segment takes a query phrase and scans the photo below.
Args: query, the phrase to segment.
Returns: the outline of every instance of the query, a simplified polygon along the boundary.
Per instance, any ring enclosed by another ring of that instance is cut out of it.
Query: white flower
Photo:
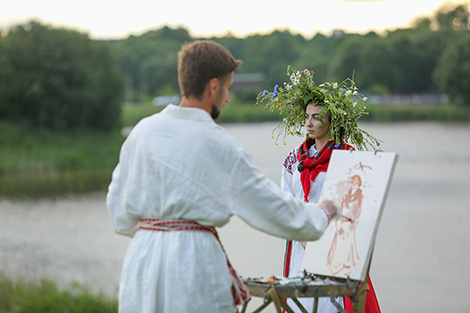
[[[335,90],[338,86],[338,83],[335,82],[333,85],[333,87]]]
[[[355,90],[353,93],[353,95],[357,95],[359,93]]]
[[[363,97],[363,101],[366,101],[367,99],[367,97]]]
[[[348,96],[352,93],[350,92],[352,91],[348,90],[344,93]]]
[[[294,85],[295,85],[299,84],[300,80],[298,77],[295,77],[292,81]]]
[[[356,107],[357,103],[358,102],[353,102],[353,107]]]

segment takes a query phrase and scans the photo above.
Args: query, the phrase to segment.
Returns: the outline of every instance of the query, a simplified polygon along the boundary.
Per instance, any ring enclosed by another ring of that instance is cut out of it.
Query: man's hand
[[[327,211],[327,212],[330,216],[330,219],[333,220],[342,214],[341,213],[339,207],[332,201],[328,199],[324,199],[319,203],[319,207],[322,208]]]

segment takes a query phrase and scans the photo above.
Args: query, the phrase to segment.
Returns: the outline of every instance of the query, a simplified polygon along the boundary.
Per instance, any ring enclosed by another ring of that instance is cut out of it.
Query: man
[[[163,312],[168,313],[191,312],[237,312],[236,305],[250,297],[231,267],[216,234],[215,228],[225,225],[232,215],[237,215],[252,227],[278,237],[299,240],[317,240],[339,209],[330,202],[323,203],[321,208],[315,204],[306,204],[282,191],[256,168],[246,150],[221,127],[214,122],[228,99],[234,71],[241,65],[225,48],[211,41],[198,41],[184,46],[179,54],[178,74],[182,97],[179,106],[169,105],[161,113],[142,119],[132,131],[122,146],[119,163],[114,171],[107,198],[107,203],[114,228],[117,233],[133,237],[124,260],[119,291],[119,312]]]

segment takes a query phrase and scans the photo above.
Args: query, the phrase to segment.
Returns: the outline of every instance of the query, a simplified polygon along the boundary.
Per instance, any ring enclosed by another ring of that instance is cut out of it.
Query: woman
[[[276,85],[272,94],[265,91],[258,96],[257,103],[268,100],[266,106],[272,109],[278,109],[285,117],[282,122],[274,131],[278,133],[278,138],[282,135],[301,134],[301,130],[304,125],[307,132],[307,138],[300,146],[293,149],[287,156],[283,164],[281,183],[281,188],[308,202],[318,202],[331,155],[334,149],[353,149],[347,142],[355,145],[357,149],[362,150],[379,143],[377,139],[358,127],[357,121],[362,115],[366,114],[364,105],[359,105],[360,100],[365,102],[366,98],[359,94],[353,80],[347,80],[341,83],[325,83],[317,87],[313,81],[314,72],[309,70],[295,71],[289,66],[287,71],[290,81],[281,88]],[[287,241],[285,255],[283,276],[288,277],[303,277],[303,272],[301,265],[307,242]],[[381,312],[371,282],[369,281],[370,290],[367,295],[366,304],[366,312]],[[320,297],[317,312],[324,313],[335,313],[339,311],[327,297]],[[353,312],[350,298],[345,299],[341,297],[336,299],[339,304],[349,312]],[[298,298],[308,312],[312,312],[314,298]],[[301,312],[291,299],[287,299],[288,303],[294,312]]]
[[[303,199],[307,202],[318,202],[325,177],[331,153],[335,146],[331,147],[332,143],[329,139],[329,132],[330,122],[326,118],[322,120],[320,116],[322,106],[310,103],[306,106],[305,115],[305,126],[308,136],[304,143],[290,152],[286,158],[283,165],[281,183],[281,189],[286,190],[290,192],[297,197]],[[306,244],[306,242],[288,241],[286,247],[283,275],[286,277],[303,277],[303,272],[301,266]],[[318,312],[324,313],[329,312],[336,313],[337,309],[331,302],[329,298],[319,298]],[[300,301],[307,311],[312,312],[314,298],[299,298]],[[311,160],[315,160],[314,165],[299,172],[298,167]],[[288,303],[294,310],[294,312],[302,312],[296,308],[292,300],[288,299]],[[343,299],[340,298],[336,300],[344,308]],[[350,149],[350,145],[345,145],[343,148]]]

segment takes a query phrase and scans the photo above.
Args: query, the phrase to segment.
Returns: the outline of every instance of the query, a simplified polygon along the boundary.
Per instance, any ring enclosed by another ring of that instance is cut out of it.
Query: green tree
[[[180,49],[182,44],[191,40],[189,33],[185,28],[181,28],[173,29],[165,26],[160,29],[149,31],[139,36],[131,36],[123,40],[111,43],[112,50],[126,78],[126,88],[128,92],[128,96],[126,100],[131,101],[145,100],[161,93],[170,86],[176,90],[179,90],[177,78],[177,54]]]
[[[315,78],[319,83],[332,80],[334,74],[332,54],[333,56],[336,48],[341,39],[335,36],[328,37],[323,34],[319,33],[300,47],[301,52],[299,57],[293,65],[296,68],[308,68],[314,70],[316,74]]]
[[[34,127],[41,127],[58,130],[81,128],[110,129],[118,125],[120,117],[120,106],[123,87],[121,74],[107,47],[104,43],[90,40],[87,35],[65,29],[53,28],[34,21],[23,25],[16,26],[4,37],[0,40],[0,118],[15,120],[25,120]]]
[[[286,80],[286,71],[288,65],[294,65],[300,56],[304,47],[306,42],[305,38],[300,35],[295,35],[288,31],[275,30],[271,34],[265,35],[253,35],[243,39],[244,43],[237,49],[235,49],[234,56],[243,60],[243,65],[240,72],[260,72],[265,74],[265,82],[266,88],[273,88],[274,84],[279,84]],[[219,42],[223,43],[219,38]]]
[[[470,108],[470,43],[470,34],[465,34],[467,35],[455,41],[446,48],[433,75],[434,80],[441,90],[447,93],[454,101]]]
[[[377,92],[378,89],[383,93],[388,93],[396,89],[396,82],[399,74],[397,68],[392,65],[393,53],[393,49],[384,38],[376,37],[365,41],[363,45],[363,51],[360,59],[361,67],[358,71],[357,76],[357,83],[359,88],[367,90],[371,92]]]
[[[366,66],[371,66],[367,61],[364,65],[362,57],[366,48],[364,44],[364,40],[360,36],[350,35],[346,35],[337,46],[335,53],[331,56],[333,59],[333,70],[334,74],[332,80],[343,80],[347,78],[351,78],[354,73],[356,82],[361,89],[365,87],[362,80],[364,71]]]
[[[455,4],[450,3],[446,3],[440,7],[435,15],[435,20],[437,23],[439,28],[451,28],[457,30],[470,30],[470,19],[469,6],[468,1],[467,3]]]
[[[432,78],[432,73],[437,64],[438,60],[442,53],[450,38],[446,31],[433,31],[423,28],[415,28],[396,31],[387,36],[386,43],[391,51],[390,56],[388,60],[382,60],[389,62],[390,69],[394,74],[391,84],[391,90],[400,93],[421,93],[432,92],[436,90],[436,86]]]

